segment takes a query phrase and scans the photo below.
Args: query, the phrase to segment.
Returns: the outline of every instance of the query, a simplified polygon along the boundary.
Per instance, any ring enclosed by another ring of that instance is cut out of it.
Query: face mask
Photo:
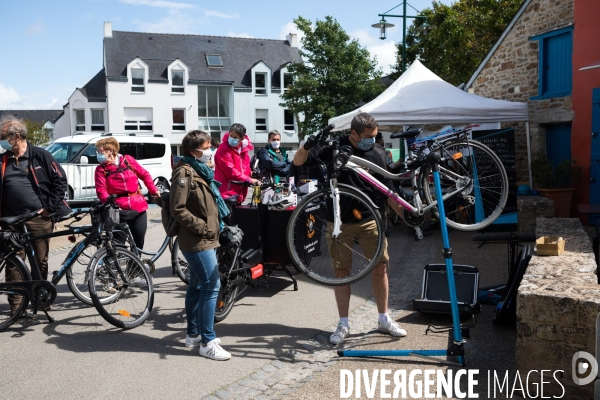
[[[203,150],[199,149],[196,149],[196,151],[200,151],[203,153],[201,157],[197,158],[200,162],[205,163],[209,163],[212,158],[212,150],[210,149]]]
[[[278,149],[280,147],[280,143],[282,142],[279,141],[272,141],[270,142],[273,149]]]
[[[375,139],[374,137],[372,138],[362,138],[361,141],[357,143],[358,148],[364,151],[367,151],[371,149],[375,143]]]
[[[228,140],[228,144],[232,147],[237,147],[239,143],[239,139],[235,139],[231,137],[229,137]]]
[[[7,140],[8,144],[12,147],[16,146],[17,140],[14,135],[11,137],[12,139],[13,140],[9,139]]]
[[[247,145],[248,147],[248,141],[247,139],[243,139],[242,144],[242,146],[244,149]]]
[[[107,156],[103,153],[98,153],[97,155],[97,159],[100,164],[103,164],[107,162]]]

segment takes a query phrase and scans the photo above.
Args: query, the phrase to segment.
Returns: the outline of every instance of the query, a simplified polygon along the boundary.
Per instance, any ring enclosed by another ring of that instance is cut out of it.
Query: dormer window
[[[260,95],[267,95],[266,86],[267,77],[266,73],[256,73],[255,76],[255,94]]]
[[[220,55],[206,55],[207,65],[210,67],[222,67],[223,65],[222,60]]]
[[[132,83],[132,92],[145,92],[144,76],[145,72],[144,69],[134,68],[131,69]]]
[[[172,70],[171,73],[171,78],[172,90],[171,88],[172,93],[184,93],[184,71],[182,70]]]
[[[289,73],[284,73],[283,76],[283,87],[284,91],[289,89],[289,88],[293,83],[293,75]]]

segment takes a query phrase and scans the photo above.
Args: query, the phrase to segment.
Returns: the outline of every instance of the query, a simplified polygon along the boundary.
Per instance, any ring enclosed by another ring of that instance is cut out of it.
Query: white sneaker
[[[378,321],[378,331],[386,332],[393,336],[399,337],[403,337],[407,335],[407,332],[403,329],[401,329],[399,325],[388,317],[385,321]]]
[[[342,343],[347,335],[349,334],[349,327],[345,326],[342,322],[339,322],[335,332],[330,336],[329,341],[332,344],[336,345]]]
[[[143,287],[147,286],[147,282],[144,278],[136,277],[132,279],[131,278],[130,285],[128,286],[135,287]]]
[[[223,349],[220,345],[220,339],[216,338],[211,341],[205,346],[200,344],[199,355],[205,357],[215,360],[227,360],[231,358],[231,354]]]
[[[190,335],[186,335],[185,347],[191,348],[200,346],[201,340],[202,339],[200,334],[198,334],[198,336],[194,338],[189,336]]]

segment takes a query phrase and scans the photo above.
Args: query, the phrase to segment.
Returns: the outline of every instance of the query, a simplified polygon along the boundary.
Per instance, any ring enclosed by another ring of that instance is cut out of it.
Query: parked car
[[[88,201],[97,199],[95,188],[94,173],[98,164],[95,143],[99,140],[108,136],[114,136],[120,143],[120,154],[129,155],[135,158],[151,175],[156,185],[160,190],[169,189],[169,180],[171,176],[172,168],[171,148],[169,140],[161,135],[149,134],[121,134],[105,133],[101,134],[94,133],[77,133],[70,137],[59,138],[46,148],[62,166],[67,176],[69,187],[65,197],[68,201]],[[147,193],[146,187],[142,184],[143,194]]]

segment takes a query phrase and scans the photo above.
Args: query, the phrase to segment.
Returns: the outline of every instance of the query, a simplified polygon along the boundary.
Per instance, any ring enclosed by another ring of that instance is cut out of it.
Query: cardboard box
[[[565,239],[561,237],[551,236],[544,236],[536,239],[536,249],[537,255],[543,256],[544,255],[556,256],[564,253]]]

